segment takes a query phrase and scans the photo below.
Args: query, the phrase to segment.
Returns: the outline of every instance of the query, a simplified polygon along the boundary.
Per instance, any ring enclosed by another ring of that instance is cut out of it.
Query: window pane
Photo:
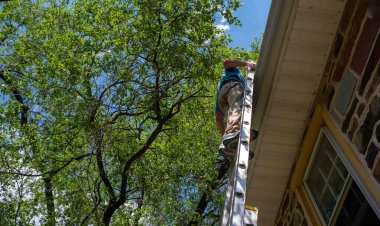
[[[331,143],[329,141],[325,134],[323,134],[318,145],[313,162],[306,180],[306,185],[311,193],[312,198],[313,198],[322,217],[326,224],[329,224],[333,214],[336,205],[340,197],[346,180],[348,176],[348,172],[343,163],[340,159]]]
[[[338,170],[342,176],[343,178],[347,178],[348,174],[348,172],[342,161],[337,161],[336,164],[336,166]]]
[[[323,158],[321,158],[321,161],[318,161],[317,164],[319,168],[320,168],[323,173],[324,177],[327,178],[329,174],[332,167],[332,163],[333,164],[331,159],[327,156],[326,152],[321,152],[321,155],[323,155]]]
[[[325,141],[327,142],[323,142],[325,143],[324,146],[329,157],[332,162],[334,162],[336,157],[337,157],[336,151],[334,149],[330,143],[331,142]],[[325,139],[327,139],[326,137]]]
[[[338,171],[338,170],[334,169],[336,170],[332,170],[332,172],[329,178],[328,184],[329,183],[331,187],[331,188],[333,191],[334,197],[337,198],[339,197],[341,191],[342,191],[344,184],[345,178],[342,178]]]
[[[315,195],[319,197],[322,195],[323,188],[325,183],[321,183],[321,181],[324,181],[324,179],[321,174],[320,171],[316,170],[312,172],[311,173],[309,177],[309,182],[310,186],[309,187],[313,194],[317,194]]]
[[[339,215],[335,225],[356,226],[375,226],[380,225],[380,219],[375,213],[362,193],[354,181],[353,182],[346,197]]]
[[[336,199],[332,194],[330,190],[326,187],[325,191],[323,193],[319,203],[319,206],[321,206],[321,212],[325,221],[325,222],[329,222],[330,217],[331,217],[337,200]]]

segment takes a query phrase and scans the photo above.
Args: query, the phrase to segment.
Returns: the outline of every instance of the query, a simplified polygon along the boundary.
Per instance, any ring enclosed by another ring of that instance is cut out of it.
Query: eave
[[[322,0],[318,1],[308,0],[273,0],[268,18],[256,74],[256,83],[255,87],[257,99],[252,121],[252,127],[259,128],[260,135],[257,141],[250,146],[255,153],[255,158],[250,162],[248,176],[246,204],[259,208],[258,226],[273,225],[280,203],[288,182],[295,159],[298,153],[300,143],[315,100],[315,96],[320,83],[346,1],[342,0]]]

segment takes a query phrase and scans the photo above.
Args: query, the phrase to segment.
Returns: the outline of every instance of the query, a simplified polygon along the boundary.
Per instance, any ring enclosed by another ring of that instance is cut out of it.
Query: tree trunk
[[[49,176],[43,178],[45,189],[45,197],[47,209],[47,225],[51,226],[55,226],[56,225],[55,220],[55,208],[54,204],[53,187],[51,181],[52,178]]]
[[[215,181],[208,185],[202,194],[202,195],[195,210],[195,214],[193,215],[202,217],[204,215],[205,211],[206,208],[210,199],[211,198],[209,194],[217,188],[219,187],[221,180],[226,174],[228,170],[229,166],[229,162],[225,161],[220,165],[218,175]],[[191,220],[188,224],[188,226],[194,225],[198,225],[202,220],[202,218],[196,218],[198,219]]]
[[[117,209],[125,203],[126,199],[127,198],[119,198],[116,202],[112,203],[110,203],[107,207],[104,212],[103,219],[104,220],[102,220],[105,225],[105,226],[109,226],[112,216]]]

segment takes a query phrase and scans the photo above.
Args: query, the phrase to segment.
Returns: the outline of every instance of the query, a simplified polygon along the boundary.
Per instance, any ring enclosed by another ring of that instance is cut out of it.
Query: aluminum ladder
[[[249,226],[257,226],[257,219],[258,213],[257,209],[251,208],[246,208],[245,204],[246,192],[247,175],[249,156],[249,151],[251,120],[253,104],[254,73],[254,71],[248,68],[247,72],[246,87],[245,85],[241,122],[241,126],[237,150],[235,157],[232,159],[229,171],[227,188],[225,201],[222,215],[219,221],[219,226],[240,226],[244,225]]]

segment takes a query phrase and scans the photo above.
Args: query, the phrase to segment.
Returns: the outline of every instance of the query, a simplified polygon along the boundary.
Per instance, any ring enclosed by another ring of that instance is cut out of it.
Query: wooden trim
[[[300,153],[296,161],[297,161],[292,177],[290,181],[290,190],[294,191],[298,187],[302,185],[303,177],[306,170],[313,151],[314,146],[319,134],[319,130],[324,124],[322,116],[322,107],[319,105],[317,105],[314,112],[312,119],[310,123],[306,134],[301,145],[300,149]]]

